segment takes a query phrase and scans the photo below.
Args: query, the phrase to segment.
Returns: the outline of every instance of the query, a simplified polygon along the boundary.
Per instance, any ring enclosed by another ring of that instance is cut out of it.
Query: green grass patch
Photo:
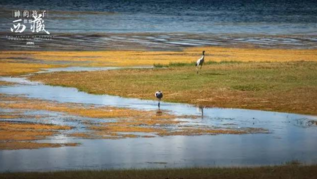
[[[196,62],[184,63],[176,62],[178,63],[171,62],[167,65],[158,63],[159,64],[154,64],[152,65],[156,68],[162,68],[166,67],[164,68],[171,67],[180,67],[191,66],[195,66]],[[248,63],[248,62],[232,61],[222,61],[218,62],[214,61],[207,61],[203,63],[205,64],[203,65],[209,65],[226,64],[233,64],[244,63]]]

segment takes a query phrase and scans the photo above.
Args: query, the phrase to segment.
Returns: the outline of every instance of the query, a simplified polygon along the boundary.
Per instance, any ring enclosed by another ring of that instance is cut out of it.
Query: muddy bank
[[[265,35],[243,34],[208,34],[180,33],[96,33],[92,34],[82,33],[76,34],[56,33],[46,38],[39,38],[36,40],[34,45],[26,45],[26,42],[31,40],[19,35],[1,32],[0,35],[0,42],[1,44],[0,51],[9,50],[20,51],[102,51],[115,50],[168,51],[180,51],[185,48],[190,47],[214,46],[221,47],[248,48],[285,49],[317,49],[317,35]],[[32,39],[33,34],[29,34],[30,38]],[[21,40],[11,40],[14,38],[17,38]]]

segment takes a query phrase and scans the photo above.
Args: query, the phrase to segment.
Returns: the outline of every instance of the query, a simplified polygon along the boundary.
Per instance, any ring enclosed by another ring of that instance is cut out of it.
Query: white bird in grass
[[[195,65],[197,70],[197,75],[200,68],[201,69],[203,65],[204,61],[205,51],[202,52],[202,57],[199,59],[197,61]]]
[[[163,99],[163,93],[161,91],[157,91],[155,94],[155,96],[158,100],[158,106],[160,109],[160,102],[162,97]]]

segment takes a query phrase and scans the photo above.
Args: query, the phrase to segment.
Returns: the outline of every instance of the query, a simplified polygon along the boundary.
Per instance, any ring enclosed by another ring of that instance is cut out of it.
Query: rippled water
[[[192,105],[162,102],[161,110],[181,115],[200,115],[201,119],[194,119],[197,124],[219,127],[244,128],[248,127],[269,129],[269,134],[222,135],[177,136],[112,140],[94,140],[74,139],[63,136],[46,140],[50,142],[80,142],[81,146],[30,150],[0,151],[0,171],[43,171],[52,170],[85,169],[128,168],[147,168],[217,166],[249,166],[281,164],[293,160],[297,160],[306,164],[317,163],[317,145],[316,141],[317,133],[317,126],[310,121],[317,121],[317,117],[313,116],[285,113],[238,109],[210,108],[198,108]],[[106,95],[94,95],[81,92],[74,88],[50,86],[35,82],[30,82],[24,78],[4,78],[0,81],[13,81],[19,83],[18,85],[0,87],[0,93],[11,95],[25,95],[30,98],[52,100],[63,103],[67,102],[120,107],[145,110],[157,110],[157,102],[153,100],[144,100]]]
[[[133,1],[117,0],[113,1],[109,0],[102,1],[96,0],[91,1],[79,0],[71,0],[66,2],[61,0],[53,1],[19,1],[2,0],[0,6],[0,42],[4,46],[0,46],[0,50],[107,50],[112,49],[121,50],[125,49],[150,50],[177,50],[181,47],[204,46],[242,46],[246,44],[251,44],[257,47],[280,48],[316,48],[317,24],[317,1],[311,0],[296,1],[292,0],[275,1],[271,0],[256,0],[252,1],[234,0],[224,1],[216,0],[212,1],[204,0],[139,0]],[[46,10],[45,27],[52,34],[50,40],[35,40],[35,45],[31,46],[26,45],[25,40],[8,40],[12,36],[35,35],[29,31],[25,33],[11,33],[10,29],[16,19],[12,17],[13,10]],[[132,37],[136,34],[146,37]]]
[[[204,0],[138,0],[134,1],[116,0],[115,1],[109,0],[102,1],[96,0],[91,1],[79,0],[73,0],[65,2],[61,0],[53,1],[15,1],[3,0],[0,7],[7,9],[44,9],[48,11],[47,28],[51,30],[53,33],[60,32],[66,33],[70,32],[74,33],[101,32],[177,32],[200,33],[225,33],[286,34],[308,34],[312,33],[316,34],[317,23],[316,10],[317,10],[316,1],[310,0],[295,1],[291,0],[276,1],[270,0],[257,0],[253,1],[231,0],[226,1],[216,0],[212,1]],[[3,23],[0,23],[2,32],[4,30]]]

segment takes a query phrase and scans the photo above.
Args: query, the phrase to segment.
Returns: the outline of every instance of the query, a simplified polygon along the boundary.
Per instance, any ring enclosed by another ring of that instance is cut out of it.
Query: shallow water
[[[229,135],[207,136],[176,136],[156,138],[136,138],[116,140],[75,140],[83,144],[77,147],[52,148],[33,150],[0,151],[0,171],[39,171],[58,170],[81,169],[98,169],[147,168],[186,167],[229,166],[251,166],[280,164],[292,160],[298,160],[309,164],[317,162],[316,151],[316,144],[309,139],[316,137],[310,129],[303,133],[295,133],[289,137],[287,129],[284,137],[279,138],[273,135],[262,134],[252,135]],[[66,142],[72,142],[71,139]]]
[[[263,128],[268,130],[269,134],[222,135],[180,136],[110,140],[93,140],[75,139],[63,136],[54,137],[45,141],[52,142],[80,142],[81,146],[30,150],[0,151],[0,171],[44,171],[51,170],[84,169],[129,168],[149,168],[215,166],[248,166],[281,164],[293,160],[297,160],[306,164],[317,163],[317,141],[317,126],[310,121],[317,121],[317,117],[313,116],[285,113],[238,109],[210,108],[198,108],[193,105],[161,102],[161,110],[180,115],[200,115],[201,119],[187,120],[196,125],[205,125],[217,127],[235,128]],[[10,95],[24,95],[30,98],[52,100],[63,103],[67,102],[105,106],[110,106],[146,110],[158,110],[156,100],[144,100],[106,95],[94,95],[79,91],[74,88],[51,86],[29,81],[25,78],[12,78],[2,77],[0,80],[19,83],[17,85],[0,87],[0,93]],[[55,118],[54,123],[58,124],[59,119]],[[71,71],[80,70],[74,67]],[[82,118],[78,120],[87,120]]]

